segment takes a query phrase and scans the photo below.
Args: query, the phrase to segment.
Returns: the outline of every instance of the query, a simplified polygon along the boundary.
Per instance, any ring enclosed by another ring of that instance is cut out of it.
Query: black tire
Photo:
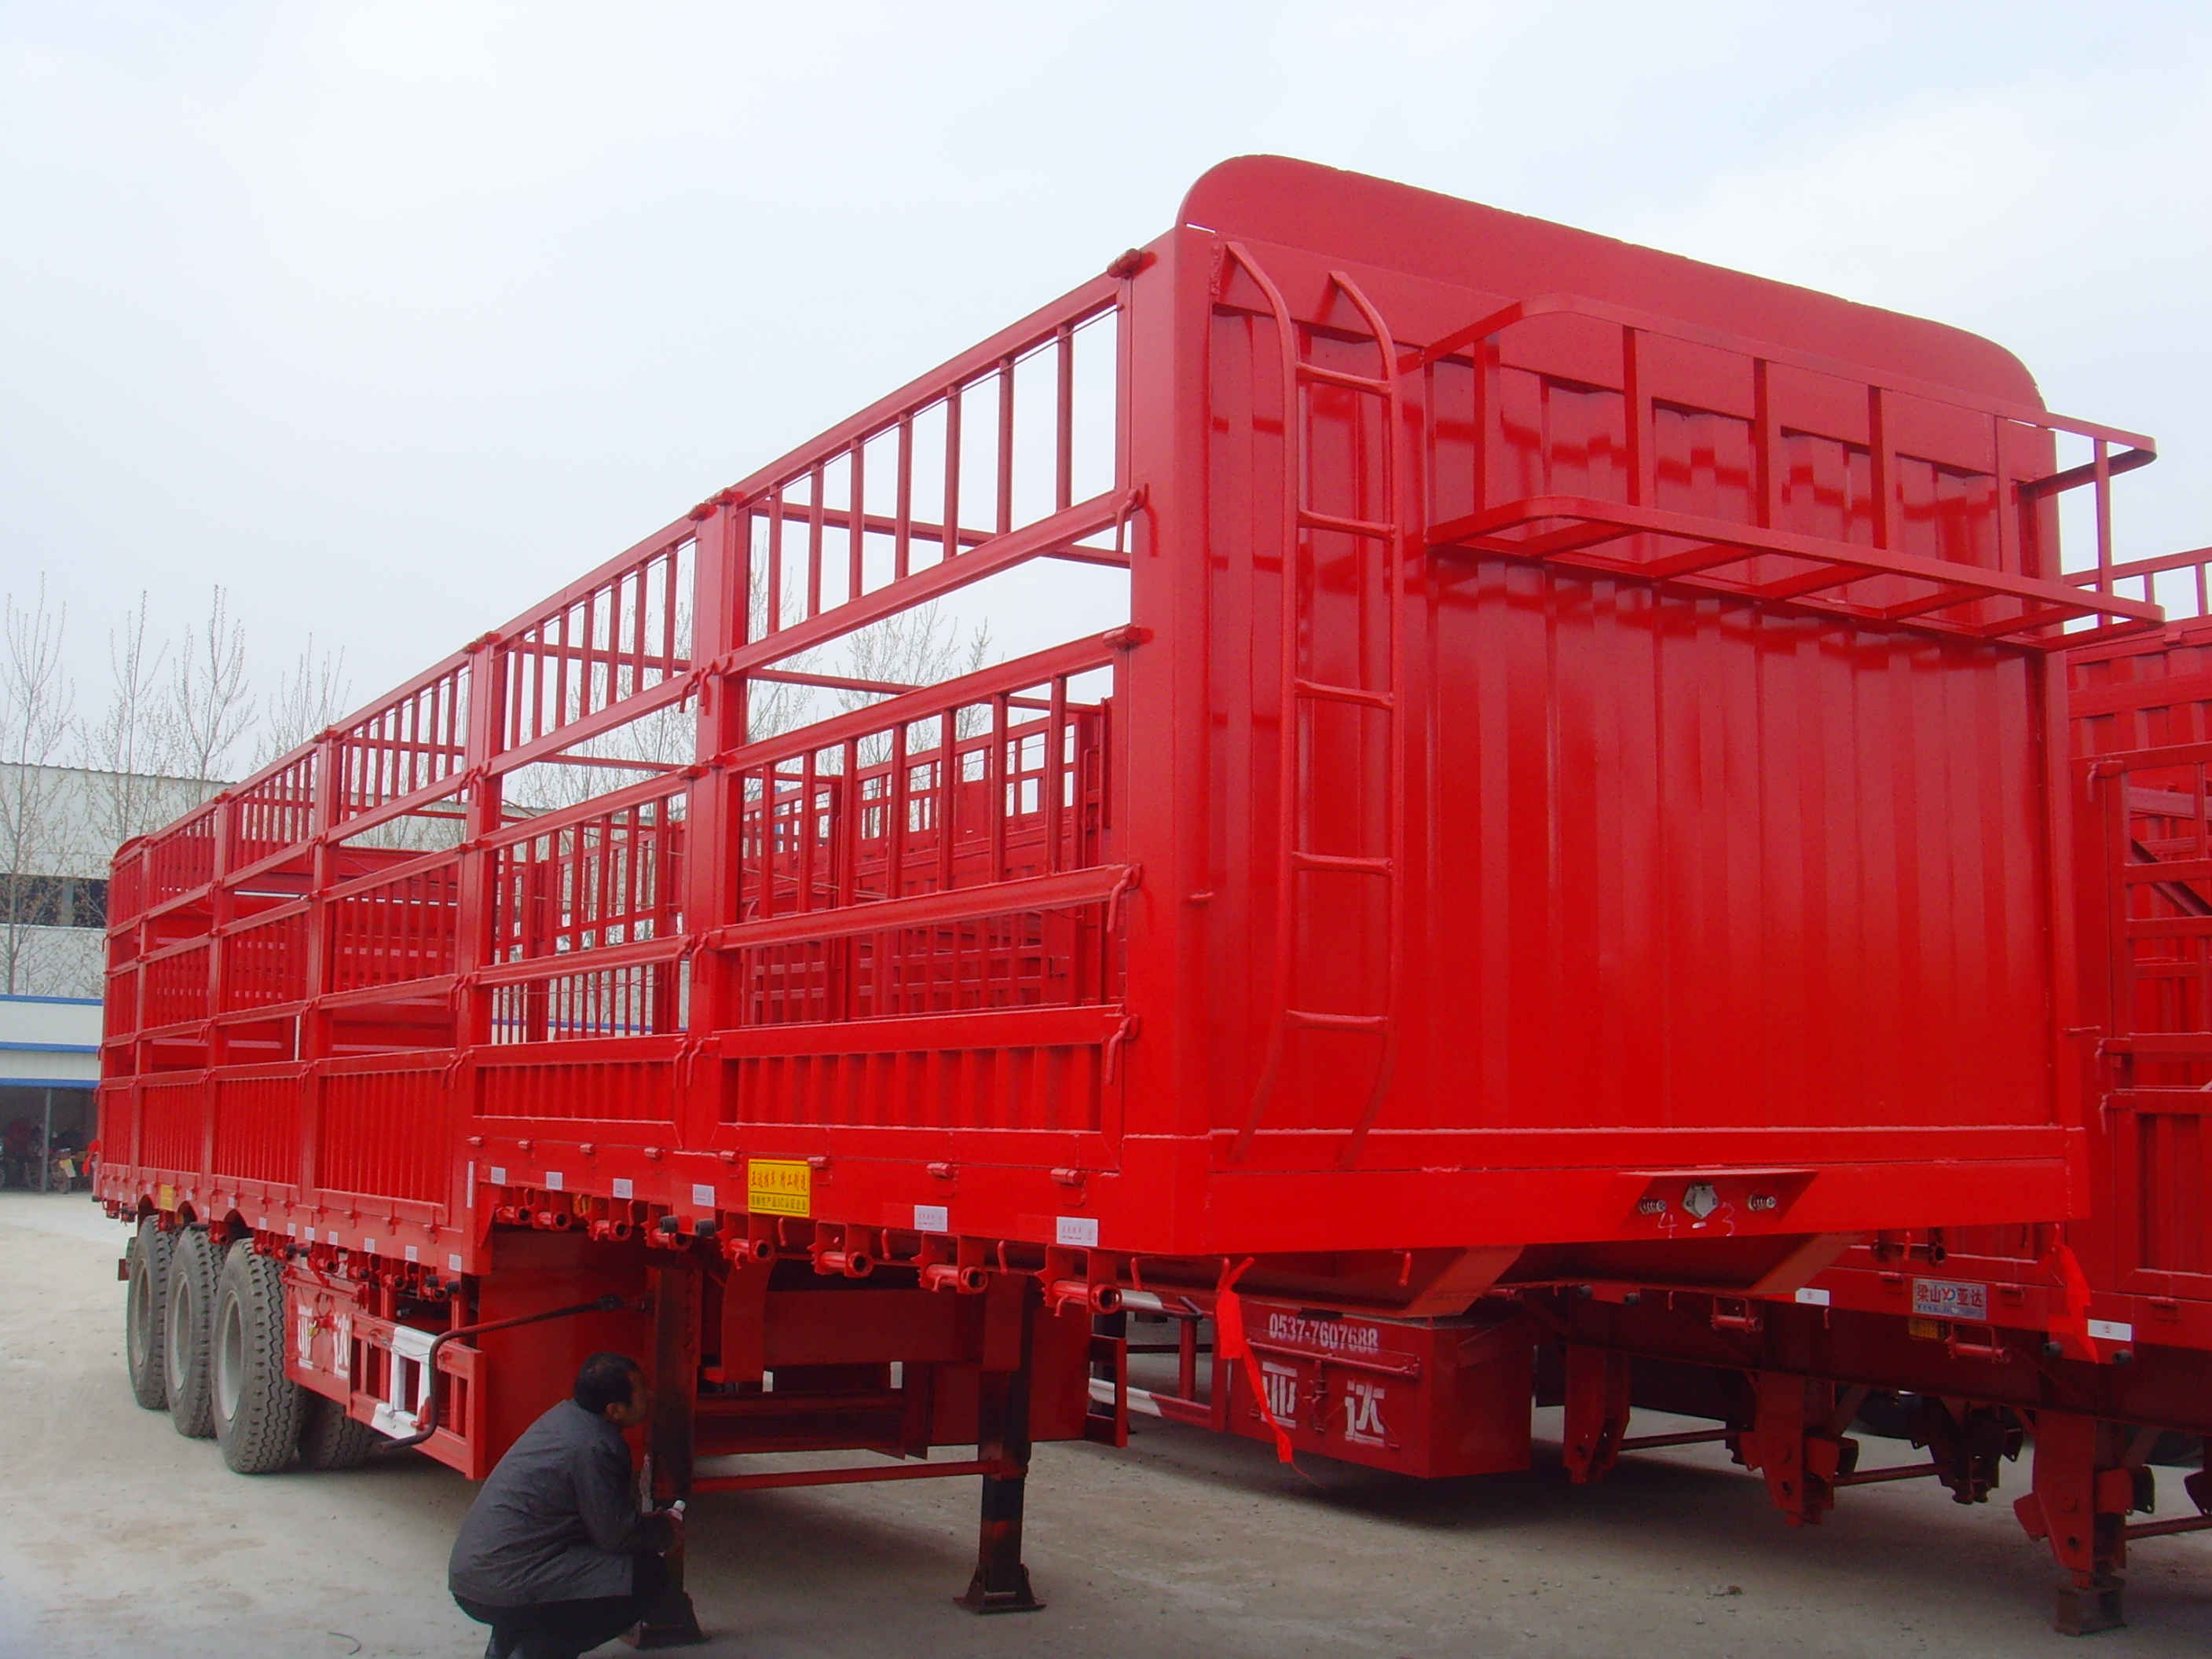
[[[175,1234],[167,1275],[167,1308],[163,1348],[167,1395],[173,1427],[183,1437],[205,1438],[213,1436],[210,1357],[216,1270],[215,1253],[204,1228],[193,1225]]]
[[[1899,1441],[1912,1442],[1918,1422],[1919,1398],[1916,1395],[1887,1390],[1870,1391],[1856,1414],[1853,1427],[1870,1436]]]
[[[165,1364],[165,1341],[167,1268],[173,1241],[150,1217],[141,1223],[127,1249],[128,1279],[126,1295],[126,1362],[133,1396],[142,1407],[156,1411],[167,1409],[167,1399]]]
[[[219,1278],[214,1304],[210,1354],[210,1400],[215,1432],[228,1466],[237,1474],[260,1474],[284,1469],[294,1461],[300,1437],[303,1390],[285,1375],[286,1319],[282,1265],[243,1242],[231,1248]]]
[[[383,1439],[373,1427],[349,1418],[342,1404],[311,1391],[306,1397],[299,1445],[300,1460],[307,1468],[320,1471],[347,1470],[361,1465]]]

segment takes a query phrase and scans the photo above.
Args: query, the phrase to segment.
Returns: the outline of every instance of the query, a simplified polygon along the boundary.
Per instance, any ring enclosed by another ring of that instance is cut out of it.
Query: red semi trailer
[[[1231,1357],[1257,1366],[1276,1334],[1238,1295],[1325,1328],[1341,1315],[1458,1332],[1456,1388],[1480,1407],[1458,1467],[1507,1468],[1525,1459],[1534,1313],[1553,1286],[1606,1283],[1749,1299],[1795,1291],[1865,1234],[2076,1215],[2090,1191],[2074,982],[2060,647],[2155,623],[2156,606],[2063,576],[2057,498],[2150,458],[2144,440],[2050,415],[2011,356],[1960,331],[1353,174],[1251,157],[1207,173],[1170,231],[1068,295],[792,452],[163,831],[123,848],[113,872],[100,1197],[132,1219],[131,1359],[140,1394],[247,1470],[356,1458],[380,1431],[479,1476],[592,1348],[640,1351],[654,1376],[653,1492],[976,1473],[984,1481],[978,1610],[1031,1604],[1019,1557],[1021,1483],[1032,1438],[1120,1434],[1121,1343],[1091,1328],[1126,1296],[1222,1310]],[[988,606],[1041,634],[1012,660],[915,685],[835,654],[938,603]],[[700,1467],[708,1458],[787,1449],[869,1449],[889,1460],[830,1471]],[[2095,447],[2089,470],[2061,468],[2059,434]]]

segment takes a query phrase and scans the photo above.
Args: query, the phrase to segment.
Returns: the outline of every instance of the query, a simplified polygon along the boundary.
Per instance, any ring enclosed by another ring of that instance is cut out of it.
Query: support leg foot
[[[982,1482],[982,1513],[977,1568],[965,1593],[955,1598],[956,1603],[977,1614],[1040,1610],[1043,1604],[1036,1598],[1025,1565],[1021,1559],[1024,1478],[985,1477]]]
[[[2114,1575],[2102,1575],[2089,1585],[2063,1584],[2057,1589],[2054,1628],[2061,1634],[2080,1636],[2125,1627],[2122,1599],[2124,1580]]]
[[[649,1615],[625,1638],[629,1645],[640,1650],[703,1644],[708,1639],[698,1623],[689,1593],[673,1585]]]
[[[1018,1565],[1013,1568],[1012,1586],[994,1588],[986,1583],[986,1575],[979,1569],[967,1590],[954,1599],[956,1604],[977,1615],[1042,1610],[1044,1604],[1035,1597],[1025,1567]]]

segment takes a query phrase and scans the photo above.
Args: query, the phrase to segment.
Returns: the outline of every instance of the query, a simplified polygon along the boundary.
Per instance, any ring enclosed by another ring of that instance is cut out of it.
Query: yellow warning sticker
[[[811,1167],[805,1161],[750,1159],[747,1164],[747,1208],[750,1212],[811,1218]]]
[[[177,1207],[176,1192],[173,1184],[161,1183],[156,1189],[156,1208],[163,1212],[174,1212]]]

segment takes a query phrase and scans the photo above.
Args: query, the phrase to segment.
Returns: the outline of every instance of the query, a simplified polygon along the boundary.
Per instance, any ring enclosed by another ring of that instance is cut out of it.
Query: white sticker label
[[[695,1205],[710,1207],[714,1206],[716,1200],[716,1189],[712,1184],[694,1184],[691,1189],[692,1200]]]
[[[462,1257],[458,1254],[448,1254],[447,1260],[448,1270],[457,1273],[462,1271]]]
[[[1099,1237],[1098,1222],[1096,1218],[1060,1216],[1055,1218],[1055,1242],[1058,1245],[1083,1248],[1097,1248]]]
[[[942,1233],[950,1231],[948,1206],[939,1206],[917,1205],[914,1206],[914,1225],[918,1231]]]
[[[294,1222],[287,1222],[287,1235],[292,1237],[297,1237],[298,1224]]]
[[[491,1184],[501,1186],[506,1185],[507,1181],[507,1170],[502,1166],[491,1166],[489,1171],[489,1179]]]
[[[1832,1304],[1832,1293],[1825,1289],[1808,1286],[1800,1288],[1795,1291],[1795,1300],[1801,1304],[1826,1307]]]
[[[550,1191],[563,1191],[563,1174],[560,1171],[550,1170],[544,1173],[544,1189]]]
[[[1981,1283],[1915,1278],[1913,1284],[1913,1311],[1916,1315],[1935,1318],[1962,1319],[1970,1322],[1987,1322],[1989,1308],[1988,1285]]]
[[[2089,1335],[2099,1340],[2117,1342],[2128,1342],[2133,1340],[2132,1323],[2097,1320],[2093,1319],[2087,1322]]]
[[[634,1196],[633,1181],[629,1178],[617,1177],[613,1179],[611,1185],[613,1196],[618,1199],[629,1200]]]
[[[410,1263],[416,1263],[419,1260],[417,1246],[407,1245],[404,1250],[405,1260]]]
[[[364,1237],[362,1247],[364,1252],[372,1254],[375,1253],[377,1247],[377,1241],[372,1237]]]
[[[307,1243],[313,1243],[317,1242],[317,1232],[315,1228],[310,1226],[306,1229],[304,1237]]]

